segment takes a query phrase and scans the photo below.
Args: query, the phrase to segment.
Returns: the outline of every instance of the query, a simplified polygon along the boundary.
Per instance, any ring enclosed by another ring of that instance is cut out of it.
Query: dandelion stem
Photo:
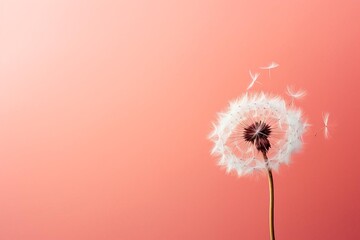
[[[269,222],[270,238],[271,240],[275,240],[274,223],[274,186],[272,172],[269,166],[268,165],[268,159],[267,155],[265,151],[263,151],[263,156],[267,166],[268,175],[269,185],[269,192],[270,196],[269,209]]]

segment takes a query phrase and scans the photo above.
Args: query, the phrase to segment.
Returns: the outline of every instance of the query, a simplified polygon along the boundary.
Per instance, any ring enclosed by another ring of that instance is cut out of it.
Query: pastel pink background
[[[216,159],[209,155],[211,143],[206,139],[217,112],[225,109],[228,101],[243,93],[249,82],[248,70],[275,61],[281,65],[272,72],[271,81],[263,71],[260,80],[263,84],[253,89],[282,94],[287,84],[306,89],[309,95],[299,104],[313,126],[306,136],[303,151],[293,156],[291,167],[282,167],[275,176],[276,198],[276,234],[278,240],[345,239],[360,239],[359,109],[360,51],[360,2],[356,0],[328,1],[321,0],[303,1],[219,1],[200,0],[158,1],[96,1],[0,0],[0,239],[5,240],[118,240],[160,240],[205,239],[209,240],[268,239],[268,193],[266,177],[259,176],[240,178],[227,174],[216,166]],[[330,111],[331,137],[327,142],[321,134],[315,138],[314,134],[321,126],[322,111]]]

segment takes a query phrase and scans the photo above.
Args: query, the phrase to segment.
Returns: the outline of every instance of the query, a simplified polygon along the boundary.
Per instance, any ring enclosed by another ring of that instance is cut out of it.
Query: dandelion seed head
[[[208,136],[214,142],[212,154],[219,158],[219,165],[225,167],[228,172],[235,171],[239,176],[253,173],[255,171],[260,171],[264,170],[268,167],[275,170],[283,163],[288,164],[292,153],[300,149],[302,145],[301,137],[308,125],[302,118],[302,112],[294,107],[288,109],[286,103],[281,97],[275,96],[270,96],[263,93],[249,95],[245,94],[236,100],[230,102],[228,109],[224,112],[218,114],[218,119],[214,126],[213,132]],[[269,163],[265,164],[263,157],[263,153],[267,153]]]

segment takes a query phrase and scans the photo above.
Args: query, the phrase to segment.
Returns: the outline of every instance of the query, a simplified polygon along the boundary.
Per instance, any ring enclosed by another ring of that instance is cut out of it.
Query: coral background
[[[111,240],[254,239],[268,239],[268,189],[266,177],[261,175],[240,178],[217,167],[215,159],[209,155],[211,143],[206,139],[217,112],[225,109],[228,101],[243,93],[250,81],[248,72],[276,60],[281,66],[273,71],[270,79],[264,70],[253,90],[283,94],[287,84],[308,90],[308,96],[299,103],[312,127],[305,137],[304,151],[294,156],[291,166],[283,166],[275,177],[275,215],[277,239],[301,240],[306,239],[360,239],[360,173],[359,145],[360,17],[360,2],[356,0],[330,1],[319,0],[307,1],[228,1],[190,0],[172,1],[158,0],[110,1],[36,0],[30,1],[0,0],[0,240]],[[325,140],[322,134],[314,136],[321,126],[321,113],[330,111],[331,139]]]

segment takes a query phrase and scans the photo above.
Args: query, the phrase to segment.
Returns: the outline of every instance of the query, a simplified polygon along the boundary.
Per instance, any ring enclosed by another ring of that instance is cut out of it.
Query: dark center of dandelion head
[[[262,152],[263,154],[267,153],[271,146],[270,142],[268,138],[269,137],[271,133],[271,129],[270,125],[269,125],[264,122],[260,121],[254,123],[249,126],[244,128],[244,131],[243,136],[245,140],[246,141],[250,142],[256,146],[257,150]]]

